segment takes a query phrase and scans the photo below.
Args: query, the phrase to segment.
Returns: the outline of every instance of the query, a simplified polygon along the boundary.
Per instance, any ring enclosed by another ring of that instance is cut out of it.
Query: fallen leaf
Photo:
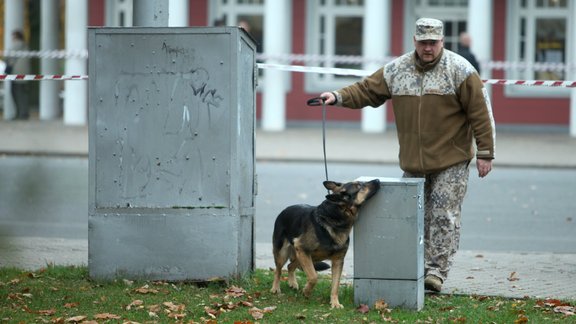
[[[84,321],[87,317],[88,316],[75,316],[73,317],[68,318],[64,321],[67,322],[72,323],[76,323]]]
[[[554,312],[559,313],[561,313],[568,316],[574,316],[576,313],[576,308],[572,306],[558,306],[554,308]]]
[[[515,271],[511,273],[507,279],[509,281],[516,281],[521,280],[516,276],[517,274]]]
[[[359,312],[363,314],[370,312],[368,311],[370,310],[368,305],[364,304],[361,304],[355,309]]]
[[[185,305],[183,304],[178,305],[171,302],[164,302],[163,305],[171,312],[180,312],[184,310],[185,309]]]
[[[79,303],[75,302],[76,303],[68,303],[64,304],[64,307],[67,308],[75,308],[79,306]]]
[[[145,294],[157,294],[158,292],[158,290],[149,288],[149,286],[147,285],[145,285],[139,288],[134,289],[134,290],[136,293]]]
[[[109,313],[102,313],[94,315],[94,319],[101,320],[118,319],[122,318],[121,317],[117,315]]]
[[[277,309],[277,306],[269,306],[267,307],[266,307],[262,310],[266,313],[268,313],[272,312]]]
[[[382,299],[378,299],[374,304],[374,309],[380,312],[383,312],[388,311],[388,304]]]
[[[227,289],[226,290],[226,295],[232,297],[241,297],[245,295],[246,291],[243,289],[239,287],[235,286],[232,286]]]
[[[56,312],[56,310],[54,309],[51,309],[47,310],[40,310],[39,309],[38,314],[43,315],[50,316],[55,314]]]
[[[261,320],[264,316],[264,312],[261,310],[255,307],[252,308],[248,310],[248,311],[251,316],[256,320]]]
[[[520,314],[516,320],[513,322],[516,324],[528,323],[529,322],[528,317],[524,316],[526,315]]]
[[[27,276],[28,277],[32,279],[40,277],[35,273],[28,273]]]
[[[204,309],[206,314],[211,317],[211,318],[216,319],[216,318],[220,313],[220,312],[211,308],[207,306],[205,306]]]
[[[131,310],[134,307],[140,307],[142,306],[144,302],[141,300],[134,300],[128,305],[127,305],[125,309],[127,310]]]
[[[172,313],[168,314],[169,319],[170,318],[177,319],[181,319],[185,317],[186,315],[186,313]]]
[[[254,305],[253,303],[246,301],[242,301],[241,304],[242,306],[249,307],[253,307]]]
[[[158,312],[149,311],[148,313],[149,317],[155,318],[159,317],[157,313]]]

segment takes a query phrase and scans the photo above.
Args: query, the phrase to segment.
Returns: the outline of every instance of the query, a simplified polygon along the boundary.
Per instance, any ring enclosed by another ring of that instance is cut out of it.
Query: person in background
[[[435,292],[440,292],[451,268],[454,256],[459,246],[460,234],[461,208],[468,184],[470,162],[475,157],[479,177],[485,177],[491,171],[495,150],[495,126],[488,94],[474,67],[461,56],[444,48],[443,22],[428,17],[417,20],[413,39],[415,50],[400,56],[361,81],[332,92],[325,92],[320,95],[326,104],[337,105],[349,108],[378,107],[388,99],[392,99],[399,144],[399,161],[405,177],[425,178],[424,192],[425,210],[424,238],[425,252],[425,288]]]
[[[28,81],[12,81],[11,86],[11,93],[16,109],[15,119],[19,119],[24,120],[29,118],[29,86]],[[6,63],[6,74],[30,74],[31,68],[31,63],[29,57],[8,57],[5,59]],[[12,45],[9,51],[27,51],[28,48],[21,30],[16,30],[12,32]]]
[[[466,32],[462,32],[459,36],[458,54],[460,55],[470,62],[475,69],[480,75],[481,69],[480,71],[480,66],[474,54],[472,53],[470,48],[471,44],[471,39],[470,35]]]

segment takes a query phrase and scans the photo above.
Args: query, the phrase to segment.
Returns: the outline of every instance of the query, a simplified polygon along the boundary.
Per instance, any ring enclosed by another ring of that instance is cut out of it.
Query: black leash
[[[326,136],[325,132],[326,128],[325,123],[326,125],[326,108],[325,99],[321,97],[316,97],[308,100],[307,103],[308,106],[318,106],[322,105],[322,130],[323,146],[324,162],[326,181],[329,181],[327,165],[326,150]]]

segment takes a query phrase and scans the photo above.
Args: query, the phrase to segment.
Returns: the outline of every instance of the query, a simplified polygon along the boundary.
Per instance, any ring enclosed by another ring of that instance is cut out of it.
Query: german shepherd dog
[[[306,273],[307,281],[302,293],[308,298],[317,282],[317,273],[315,267],[319,270],[328,268],[323,260],[331,260],[332,270],[332,277],[330,301],[332,308],[343,308],[338,299],[338,290],[345,256],[349,246],[349,238],[351,230],[358,216],[358,211],[362,204],[373,196],[380,189],[380,181],[376,179],[368,182],[355,181],[344,184],[327,180],[323,182],[325,188],[331,191],[319,206],[301,205],[289,206],[280,213],[275,222],[273,234],[273,252],[276,268],[271,293],[280,293],[280,282],[282,269],[288,260],[288,283],[291,288],[298,289],[298,285],[295,275],[295,269],[300,268]]]

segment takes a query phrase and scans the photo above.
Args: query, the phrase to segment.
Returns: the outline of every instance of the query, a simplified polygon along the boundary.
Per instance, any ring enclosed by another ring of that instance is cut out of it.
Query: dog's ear
[[[327,181],[329,180],[325,181],[324,180],[323,184],[325,188],[334,192],[334,191],[342,186],[342,183],[331,181]]]

